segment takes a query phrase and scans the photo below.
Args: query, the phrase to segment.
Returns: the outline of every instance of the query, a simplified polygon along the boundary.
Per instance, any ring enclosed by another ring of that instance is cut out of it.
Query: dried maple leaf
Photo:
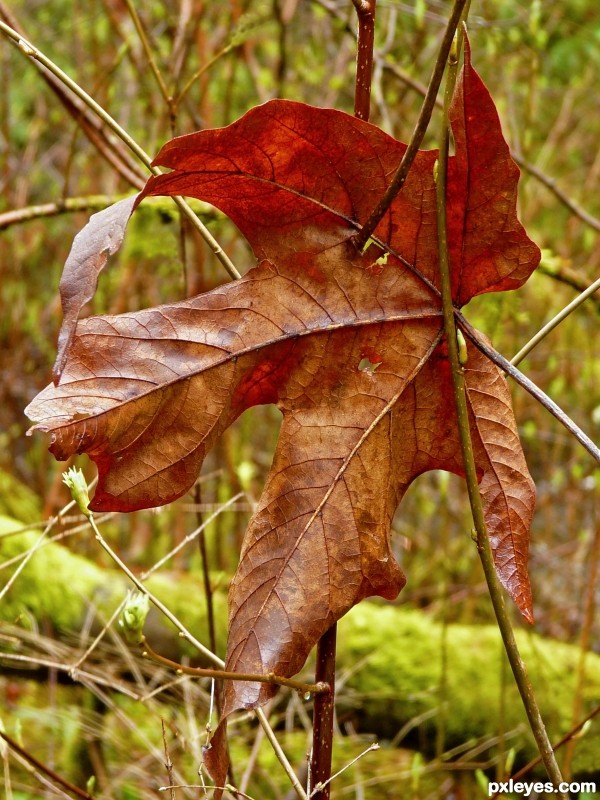
[[[210,202],[229,215],[249,241],[260,263],[241,280],[188,300],[130,314],[94,317],[78,322],[59,385],[43,390],[26,410],[39,430],[52,432],[52,451],[59,460],[85,451],[98,465],[99,481],[91,509],[128,511],[170,502],[192,487],[207,451],[227,426],[252,404],[276,403],[284,414],[278,445],[260,502],[246,532],[239,568],[230,589],[230,625],[227,666],[232,671],[295,674],[320,636],[358,601],[373,594],[393,599],[406,581],[388,545],[391,518],[411,481],[426,470],[441,469],[463,474],[443,331],[438,271],[433,152],[420,151],[402,190],[374,233],[377,244],[361,254],[352,240],[384,192],[406,148],[374,126],[337,111],[276,100],[252,110],[230,127],[183,136],[166,144],[155,161],[173,171],[150,180],[142,194],[186,194]],[[450,159],[447,209],[454,302],[458,308],[476,294],[519,287],[537,266],[540,254],[516,218],[517,169],[509,155],[492,99],[467,58],[450,112],[457,154]],[[532,619],[526,553],[535,492],[521,450],[506,382],[498,369],[469,341],[465,371],[471,427],[486,516],[498,575],[526,617]],[[226,687],[224,712],[262,704],[273,692],[272,685],[235,682]]]

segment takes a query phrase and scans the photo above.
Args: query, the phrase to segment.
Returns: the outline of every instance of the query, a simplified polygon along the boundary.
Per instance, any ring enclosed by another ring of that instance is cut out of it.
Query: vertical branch
[[[311,785],[315,788],[308,795],[318,800],[329,800],[330,795],[334,712],[337,625],[335,622],[317,643],[315,683],[324,682],[330,686],[330,692],[316,695],[314,700],[313,715],[313,739],[310,766]],[[355,116],[368,122],[370,114],[370,101],[373,60],[374,31],[376,0],[353,0],[358,19],[357,67],[355,89]]]
[[[213,597],[205,535],[205,526],[200,508],[202,499],[200,483],[196,483],[194,490],[194,501],[197,507],[196,516],[197,525],[200,530],[198,538],[201,559],[204,590],[207,607],[207,615],[209,639],[210,651],[217,653],[215,619],[214,610]]]
[[[313,737],[311,761],[310,767],[311,783],[314,787],[309,797],[318,800],[329,800],[330,794],[330,783],[325,783],[331,777],[334,707],[337,624],[334,624],[320,639],[317,645],[317,659],[315,675],[315,683],[324,682],[329,685],[330,691],[315,695],[313,714]]]
[[[357,15],[358,23],[357,66],[356,73],[354,113],[357,118],[368,121],[370,114],[371,81],[372,77],[375,21],[376,0],[353,0]]]
[[[208,557],[208,553],[206,545],[205,526],[203,523],[202,513],[200,509],[202,500],[201,489],[200,483],[197,482],[194,488],[194,500],[197,507],[196,516],[197,526],[201,529],[199,533],[198,540],[202,571],[204,592],[207,608],[207,618],[210,650],[214,653],[217,653],[216,636],[216,632],[212,585],[210,575]],[[214,685],[215,699],[215,703],[218,715],[220,717],[222,706],[222,681],[215,681]]]
[[[285,81],[287,72],[288,58],[287,13],[285,14],[280,0],[273,0],[273,15],[277,23],[278,29],[278,61],[276,69],[277,93],[277,97],[284,97],[285,91]]]
[[[457,332],[452,298],[446,223],[446,197],[447,171],[450,135],[448,120],[448,108],[456,80],[458,61],[458,47],[456,39],[449,53],[449,67],[444,102],[444,116],[441,136],[436,184],[436,199],[439,257],[444,325],[448,351],[464,469],[475,529],[477,547],[498,625],[513,674],[540,754],[548,775],[557,790],[562,781],[562,776],[539,709],[525,665],[520,655],[500,584],[496,574],[492,550],[484,517],[482,498],[480,494],[471,435],[464,374],[458,351]],[[566,794],[557,793],[557,798],[565,800]]]
[[[434,68],[423,104],[410,141],[399,166],[384,196],[378,204],[361,230],[355,238],[355,245],[361,251],[389,208],[402,187],[405,181],[429,124],[439,89],[454,36],[467,0],[455,0]]]

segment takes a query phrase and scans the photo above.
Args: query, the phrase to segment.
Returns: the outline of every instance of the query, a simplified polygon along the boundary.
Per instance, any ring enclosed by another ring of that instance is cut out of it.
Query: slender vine
[[[428,128],[452,43],[464,9],[468,0],[455,0],[439,51],[438,55],[421,110],[408,146],[397,170],[383,197],[371,214],[364,226],[355,238],[355,244],[358,249],[362,250],[389,208],[404,184]]]
[[[436,185],[436,201],[439,259],[445,334],[447,343],[464,469],[468,493],[475,529],[475,540],[498,625],[513,674],[541,757],[549,777],[557,788],[562,783],[562,776],[537,703],[525,664],[520,655],[500,584],[496,574],[493,555],[485,521],[472,443],[463,366],[461,362],[452,296],[446,222],[446,201],[447,171],[450,137],[448,110],[456,79],[459,53],[457,37],[449,53],[444,108],[444,116],[440,141]],[[560,800],[566,800],[566,795],[558,793]]]

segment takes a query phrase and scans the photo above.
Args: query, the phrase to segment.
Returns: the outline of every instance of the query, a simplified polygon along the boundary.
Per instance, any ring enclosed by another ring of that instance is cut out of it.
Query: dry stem
[[[448,119],[448,109],[456,78],[458,51],[450,51],[448,80],[446,89],[443,126],[440,145],[437,181],[437,215],[440,270],[445,329],[463,461],[468,492],[475,528],[478,553],[480,557],[498,625],[518,689],[540,754],[549,777],[557,788],[562,781],[562,777],[523,661],[520,655],[509,615],[506,609],[501,587],[496,574],[492,550],[486,526],[471,436],[463,368],[459,358],[454,308],[452,298],[446,224],[446,183],[450,133]],[[558,797],[566,800],[566,796],[559,792]]]

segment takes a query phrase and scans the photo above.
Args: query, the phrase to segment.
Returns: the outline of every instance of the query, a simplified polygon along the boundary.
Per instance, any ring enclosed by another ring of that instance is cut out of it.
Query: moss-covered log
[[[415,727],[421,744],[433,744],[443,716],[446,747],[511,731],[506,747],[518,747],[521,760],[536,754],[519,698],[510,677],[496,627],[449,625],[447,636],[446,676],[442,681],[442,626],[425,613],[394,606],[364,602],[349,613],[339,624],[339,673],[347,677],[337,703],[340,718],[351,718],[359,730],[375,732],[379,737],[392,740],[407,723],[419,717],[422,721]],[[58,544],[46,544],[37,551],[0,603],[0,619],[29,629],[49,620],[58,638],[68,639],[80,631],[92,605],[99,621],[107,619],[127,593],[128,581],[120,572],[104,569]],[[525,630],[517,636],[553,741],[570,728],[579,654],[577,647],[543,639]],[[207,641],[206,611],[199,578],[163,571],[148,580],[147,585],[200,640]],[[174,659],[181,655],[182,641],[171,624],[155,611],[148,621],[147,637],[158,651]],[[40,534],[30,532],[11,534],[21,524],[0,517],[0,551],[2,563],[34,546]],[[577,744],[574,768],[579,774],[597,771],[600,748],[600,722],[597,718]],[[590,654],[586,660],[585,709],[600,703],[600,657]],[[225,630],[226,599],[222,591],[214,595],[220,629]],[[15,564],[1,572],[2,586],[15,568]],[[4,659],[3,669],[16,665]],[[442,697],[440,687],[445,681],[446,689]]]
[[[519,748],[519,760],[532,758],[537,754],[518,693],[513,681],[497,627],[490,625],[472,626],[453,624],[447,629],[446,687],[442,697],[442,626],[424,613],[395,607],[363,603],[355,608],[340,624],[340,668],[355,665],[341,703],[342,708],[356,697],[355,715],[360,729],[377,731],[379,736],[392,739],[409,720],[419,717],[423,720],[418,727],[419,741],[434,743],[443,708],[446,745],[452,746],[484,736],[494,737],[503,732],[512,732],[505,746]],[[526,630],[517,631],[518,643],[529,672],[552,741],[556,741],[571,728],[571,716],[580,651],[577,647],[542,638]],[[587,733],[577,743],[575,769],[581,772],[595,772],[600,767],[600,720],[596,718]],[[586,657],[585,708],[591,709],[600,703],[600,657],[589,653]]]

